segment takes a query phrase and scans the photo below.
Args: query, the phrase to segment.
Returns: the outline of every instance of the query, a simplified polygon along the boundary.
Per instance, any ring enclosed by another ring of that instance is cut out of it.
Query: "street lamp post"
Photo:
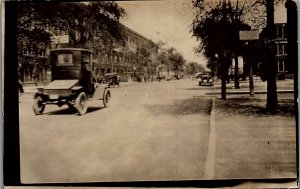
[[[221,82],[221,97],[224,101],[226,98],[226,82],[227,76],[226,72],[228,72],[226,64],[227,64],[226,59],[226,55],[227,55],[224,49],[223,53],[217,54],[215,54],[215,58],[219,61],[220,66]],[[220,62],[221,58],[223,61],[224,62]]]
[[[249,54],[248,59],[247,57],[249,72],[249,85],[250,97],[254,97],[254,90],[253,73],[253,57],[252,59],[253,53],[253,47],[251,42],[246,41],[245,44],[246,45],[248,50],[247,50]]]

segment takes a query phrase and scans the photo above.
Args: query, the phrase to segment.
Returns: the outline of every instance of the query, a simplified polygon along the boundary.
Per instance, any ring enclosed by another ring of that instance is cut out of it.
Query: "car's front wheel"
[[[81,92],[76,99],[75,102],[74,108],[76,109],[79,114],[80,115],[84,115],[87,111],[87,98],[85,93],[83,92]]]
[[[43,100],[41,96],[37,96],[34,100],[34,102],[32,106],[32,108],[35,114],[38,115],[42,114],[45,108],[45,104],[43,104]]]
[[[105,90],[103,96],[103,104],[105,108],[109,107],[110,105],[111,92],[109,90]]]

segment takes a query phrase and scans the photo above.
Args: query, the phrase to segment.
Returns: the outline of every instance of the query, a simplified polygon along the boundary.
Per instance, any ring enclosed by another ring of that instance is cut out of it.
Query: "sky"
[[[192,35],[190,31],[193,18],[192,4],[190,0],[158,0],[156,1],[118,1],[117,3],[126,10],[127,15],[121,19],[121,23],[132,29],[147,38],[155,42],[161,41],[165,42],[167,47],[173,47],[177,49],[177,51],[181,53],[188,62],[193,61],[206,66],[206,59],[201,55],[195,54],[194,49],[199,43]],[[275,8],[275,23],[282,23],[286,22],[284,5]]]

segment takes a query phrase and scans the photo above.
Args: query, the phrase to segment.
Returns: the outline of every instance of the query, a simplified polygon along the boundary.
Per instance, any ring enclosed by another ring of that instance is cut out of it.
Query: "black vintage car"
[[[199,86],[205,85],[214,86],[214,80],[211,72],[205,72],[200,74],[196,77],[198,78]]]
[[[119,74],[115,73],[108,73],[106,74],[105,75],[105,80],[108,85],[109,88],[111,86],[115,87],[115,85],[118,85],[119,88],[120,82],[120,78]]]
[[[62,48],[50,51],[49,59],[51,66],[52,82],[43,88],[39,88],[37,93],[34,96],[34,102],[32,107],[35,114],[42,114],[46,104],[54,104],[59,106],[68,105],[70,108],[76,110],[81,116],[87,112],[87,99],[97,99],[103,101],[104,107],[108,107],[111,96],[111,92],[107,89],[107,85],[98,83],[96,80],[92,70],[93,66],[92,57],[92,51],[86,49],[72,48]]]

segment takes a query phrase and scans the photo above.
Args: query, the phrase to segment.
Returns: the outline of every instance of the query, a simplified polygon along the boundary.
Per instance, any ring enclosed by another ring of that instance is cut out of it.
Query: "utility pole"
[[[298,35],[298,30],[297,26],[298,21],[297,16],[298,18],[297,12],[298,6],[297,8],[297,3],[291,0],[286,0],[285,6],[287,10],[287,37],[288,45],[287,43],[288,63],[288,71],[293,73],[294,75],[294,101],[295,107],[294,105],[295,111],[295,115],[298,115],[299,111],[298,102],[297,104],[298,94],[298,41]],[[299,121],[298,116],[295,116],[296,124],[297,125],[299,125]],[[296,137],[296,144],[299,144],[299,139],[300,138]],[[299,133],[299,127],[296,127],[296,133]],[[299,173],[297,170],[297,178],[299,178]],[[299,149],[297,147],[297,154],[299,153]]]
[[[274,22],[274,0],[267,0],[267,27],[266,25],[267,31],[267,41],[268,45],[267,60],[267,100],[266,109],[269,111],[275,111],[278,105],[277,94],[277,86],[276,82],[277,66],[275,56],[275,44],[274,40],[276,36],[276,30]]]
[[[222,49],[223,52],[219,53],[219,60],[222,60],[220,67],[221,71],[221,99],[225,100],[226,98],[226,87],[227,73],[225,72],[228,72],[227,62],[227,58],[228,54],[226,53],[226,49]],[[225,22],[226,17],[225,13],[226,9],[226,0],[223,0],[222,7],[223,15],[221,20],[223,21],[221,22]]]
[[[286,0],[285,6],[287,10],[287,26],[286,24],[287,30],[287,43],[288,41],[287,48],[287,52],[288,56],[287,61],[287,69],[289,73],[293,73],[294,77],[294,99],[296,107],[295,108],[297,112],[295,113],[298,113],[297,101],[298,95],[298,84],[297,86],[298,80],[298,41],[297,37],[298,39],[297,33],[298,35],[297,22],[298,24],[297,15],[297,3],[291,0]]]
[[[238,39],[236,45],[235,49],[234,60],[235,64],[234,73],[234,77],[235,89],[239,89],[240,88],[239,81],[239,71],[238,56],[239,56],[238,49]],[[239,1],[237,1],[236,4],[236,13],[234,17],[234,21],[236,24],[239,19],[239,11],[237,11],[237,10],[239,6]]]

